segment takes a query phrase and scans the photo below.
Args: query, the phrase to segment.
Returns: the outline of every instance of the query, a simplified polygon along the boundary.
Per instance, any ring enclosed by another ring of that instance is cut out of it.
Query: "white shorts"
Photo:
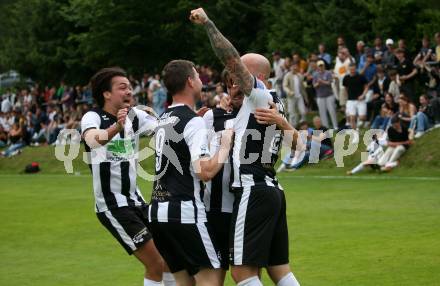
[[[366,116],[367,112],[367,106],[366,101],[352,100],[348,100],[346,106],[346,114],[349,116],[357,116],[355,115],[362,116]]]

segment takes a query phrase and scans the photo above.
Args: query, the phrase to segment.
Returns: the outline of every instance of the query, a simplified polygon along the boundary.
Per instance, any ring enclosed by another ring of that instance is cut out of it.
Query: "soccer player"
[[[271,278],[278,286],[299,285],[289,266],[288,236],[284,193],[275,177],[274,165],[277,159],[282,139],[281,131],[275,129],[274,125],[267,125],[259,123],[255,117],[256,108],[268,108],[270,102],[276,102],[276,98],[265,88],[264,84],[252,75],[236,50],[228,40],[221,34],[202,8],[191,11],[190,18],[193,22],[204,26],[210,39],[214,51],[229,72],[234,83],[238,86],[245,96],[243,104],[234,121],[234,127],[235,137],[233,151],[233,166],[234,180],[232,186],[235,196],[232,218],[231,250],[230,257],[232,276],[236,283],[247,286],[262,285],[258,277],[258,268],[266,267]],[[253,64],[257,63],[257,57],[252,57]]]
[[[207,219],[212,231],[213,236],[216,242],[222,258],[221,265],[222,270],[221,281],[224,281],[226,272],[229,268],[228,258],[229,256],[229,239],[232,209],[233,209],[234,195],[230,192],[231,162],[230,157],[220,171],[213,177],[211,181],[206,182],[206,186],[203,198],[207,214]],[[222,74],[223,81],[226,85],[228,93],[228,106],[221,106],[211,109],[205,113],[203,117],[208,131],[209,146],[210,154],[214,155],[220,147],[220,142],[222,133],[228,126],[227,126],[236,116],[242,103],[244,96],[237,86],[233,84],[226,70]]]
[[[163,69],[164,83],[173,101],[159,119],[156,134],[156,175],[149,212],[152,230],[158,250],[164,258],[175,278],[178,285],[221,285],[221,258],[213,241],[207,219],[202,196],[203,187],[201,182],[211,180],[220,170],[228,157],[230,149],[231,134],[222,137],[219,149],[210,159],[209,155],[207,131],[204,120],[193,111],[196,99],[201,93],[202,83],[193,63],[185,60],[175,60],[168,63]]]
[[[82,135],[85,142],[85,148],[89,155],[90,167],[93,177],[93,186],[95,198],[95,209],[99,220],[118,241],[129,254],[133,254],[145,267],[144,286],[160,285],[164,265],[163,260],[156,248],[148,227],[147,206],[136,183],[137,173],[137,161],[135,156],[138,145],[138,134],[151,134],[157,126],[157,119],[143,111],[131,107],[133,100],[131,85],[124,70],[115,67],[101,69],[91,79],[92,92],[98,106],[99,107],[86,113],[81,120]]]

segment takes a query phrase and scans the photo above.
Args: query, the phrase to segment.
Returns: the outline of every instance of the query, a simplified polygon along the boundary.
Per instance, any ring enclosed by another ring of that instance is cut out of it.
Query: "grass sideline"
[[[358,176],[346,177],[345,171],[360,162],[360,150],[345,159],[346,167],[337,169],[334,160],[327,160],[291,173],[281,173],[279,178],[286,191],[290,237],[290,258],[295,274],[303,285],[323,286],[402,285],[438,285],[440,258],[440,191],[438,187],[440,178],[440,150],[438,146],[440,130],[433,130],[417,141],[403,157],[401,166],[389,174],[379,174],[368,170]],[[133,258],[127,257],[123,250],[99,223],[93,211],[92,181],[88,167],[78,157],[73,163],[74,171],[82,175],[66,175],[62,162],[55,160],[53,147],[28,147],[19,155],[12,158],[0,158],[0,211],[1,215],[0,248],[0,285],[30,285],[34,286],[67,285],[142,285],[142,266]],[[42,168],[42,173],[33,175],[21,175],[24,165],[37,160]],[[151,183],[139,179],[140,186],[146,199],[150,197]],[[141,164],[152,173],[152,161],[148,159]],[[271,285],[265,274],[264,285]],[[234,285],[229,277],[225,285]]]
[[[387,176],[440,176],[440,150],[439,146],[440,138],[440,129],[435,129],[425,134],[422,138],[418,139],[415,143],[404,155],[401,159],[401,165],[390,173],[380,175]],[[38,147],[26,147],[21,154],[10,158],[0,158],[0,174],[16,174],[23,173],[24,167],[34,161],[39,162],[43,174],[67,174],[62,161],[58,161],[55,157],[55,147],[51,146],[40,146]],[[339,175],[344,176],[347,170],[351,169],[359,163],[361,159],[361,152],[365,152],[366,147],[363,142],[363,138],[361,135],[359,146],[356,152],[349,156],[344,157],[344,167],[338,168],[334,158],[322,161],[317,164],[311,164],[293,173],[288,176],[303,175]],[[90,174],[90,170],[82,160],[84,152],[84,148],[82,144],[79,153],[73,162],[73,166],[74,172],[81,174]],[[153,174],[153,165],[154,153],[153,155],[145,160],[141,161],[141,165],[151,174]],[[361,176],[379,174],[370,170],[362,172]],[[148,143],[148,139],[142,139],[142,148],[146,147]],[[348,138],[345,143],[348,144]]]
[[[285,189],[288,206],[287,212],[290,236],[290,254],[292,267],[302,285],[326,286],[399,285],[437,285],[440,280],[438,269],[440,262],[440,194],[437,182],[409,179],[401,180],[350,178],[326,178],[283,176],[279,178]],[[44,286],[59,285],[142,285],[142,268],[136,260],[127,256],[124,251],[99,223],[93,211],[92,176],[37,175],[33,176],[9,175],[0,177],[0,196],[1,225],[0,238],[0,285]],[[152,184],[140,179],[140,187],[148,200]],[[271,285],[265,274],[264,285]],[[226,285],[233,285],[229,277]]]

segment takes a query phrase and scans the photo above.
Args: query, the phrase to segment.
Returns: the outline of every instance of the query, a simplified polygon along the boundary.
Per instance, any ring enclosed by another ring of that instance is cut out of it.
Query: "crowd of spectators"
[[[424,37],[421,41],[419,50],[413,53],[406,47],[405,40],[399,39],[396,45],[393,39],[387,39],[384,45],[381,37],[376,37],[370,46],[362,40],[357,41],[353,54],[346,45],[343,37],[337,37],[337,50],[334,56],[327,52],[325,44],[319,44],[316,52],[309,53],[304,59],[295,50],[290,56],[282,57],[281,53],[276,51],[272,54],[274,75],[273,86],[285,101],[289,115],[289,122],[300,130],[305,128],[305,115],[312,111],[318,111],[323,126],[334,130],[370,128],[383,130],[382,144],[388,146],[381,159],[376,162],[383,170],[389,170],[397,165],[398,159],[411,144],[429,130],[440,126],[440,32],[433,36],[436,44],[431,44],[430,37]],[[289,160],[285,159],[282,168],[298,169],[295,160],[296,156],[291,155]],[[358,143],[359,137],[354,135],[352,143]]]
[[[337,50],[333,56],[326,49],[325,43],[318,44],[317,51],[302,55],[295,51],[286,56],[276,51],[272,54],[273,66],[272,77],[269,81],[271,86],[284,100],[290,123],[299,129],[309,130],[306,120],[309,112],[318,112],[319,120],[315,118],[315,127],[335,130],[369,128],[387,130],[399,124],[408,134],[408,141],[419,138],[429,129],[440,125],[440,75],[439,71],[440,53],[440,32],[434,36],[435,44],[431,44],[429,37],[424,37],[421,41],[420,49],[414,53],[408,50],[403,39],[398,40],[396,45],[393,39],[387,39],[384,45],[381,37],[376,37],[370,45],[362,40],[358,41],[352,53],[346,45],[343,37],[337,37]],[[93,98],[89,86],[70,86],[62,82],[56,87],[34,85],[17,90],[7,89],[1,97],[0,128],[0,141],[1,155],[8,157],[19,153],[21,148],[28,146],[37,146],[43,144],[56,144],[57,136],[63,128],[78,128],[82,115],[93,106]],[[150,105],[159,116],[165,110],[167,103],[167,95],[159,74],[151,75],[146,73],[140,78],[129,76],[137,104]],[[203,86],[202,95],[197,107],[215,107],[226,94],[219,72],[208,66],[197,66]],[[301,167],[309,156],[307,152],[301,159],[294,160],[295,169]],[[330,154],[329,148],[325,148],[319,153],[320,157]],[[313,144],[313,137],[310,133],[307,140],[310,148]],[[410,144],[399,144],[406,149]]]

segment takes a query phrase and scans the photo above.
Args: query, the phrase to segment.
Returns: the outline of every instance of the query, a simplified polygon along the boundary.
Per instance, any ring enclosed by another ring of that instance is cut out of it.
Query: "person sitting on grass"
[[[16,122],[12,126],[11,130],[9,132],[8,137],[9,135],[9,140],[11,143],[9,147],[4,151],[0,152],[3,157],[11,157],[21,152],[21,149],[25,147],[25,144],[23,140],[23,127],[20,123]]]
[[[296,151],[286,155],[286,156],[279,167],[277,173],[285,170],[293,171],[298,169],[305,165],[308,162],[316,162],[325,157],[331,156],[333,153],[333,147],[328,145],[329,140],[331,145],[331,140],[326,132],[316,132],[311,128],[309,128],[307,121],[302,121],[299,126],[300,136],[304,143],[306,143],[306,151]],[[314,118],[314,123],[320,131],[328,130],[321,125],[319,116]]]
[[[391,120],[391,126],[388,128],[387,133],[388,138],[387,143],[388,146],[384,154],[379,159],[378,163],[382,171],[389,171],[393,168],[397,167],[399,158],[401,157],[413,142],[409,138],[409,132],[407,128],[401,123],[401,119],[397,116],[394,116]]]
[[[419,99],[420,105],[419,110],[416,115],[412,119],[410,123],[410,129],[415,131],[415,139],[419,138],[430,128],[434,125],[434,121],[435,113],[432,106],[429,101],[427,95],[421,95]]]
[[[372,139],[371,143],[367,146],[368,157],[366,161],[362,162],[350,171],[347,171],[347,175],[353,175],[363,170],[365,166],[369,166],[373,169],[377,169],[378,167],[378,163],[379,159],[384,153],[383,148],[380,144],[378,138],[379,137],[375,134]]]
[[[391,93],[386,93],[385,98],[385,102],[382,104],[381,109],[380,115],[377,115],[374,120],[371,126],[372,129],[379,129],[386,130],[389,124],[390,119],[393,117],[396,112],[398,112],[399,107],[394,101],[393,97]]]
[[[401,92],[398,102],[399,106],[399,111],[398,116],[401,120],[401,124],[407,129],[409,128],[411,120],[415,117],[417,110],[416,106],[412,103],[408,96],[403,92]]]

